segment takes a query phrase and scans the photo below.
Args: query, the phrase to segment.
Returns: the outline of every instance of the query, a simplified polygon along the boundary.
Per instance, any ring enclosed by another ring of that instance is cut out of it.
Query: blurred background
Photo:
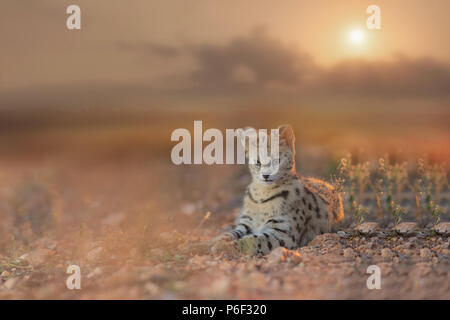
[[[73,1],[1,1],[0,33],[3,45],[0,55],[0,165],[5,200],[18,192],[14,187],[22,180],[50,181],[59,192],[73,192],[85,188],[100,193],[106,203],[124,200],[119,194],[129,193],[131,198],[141,191],[143,199],[150,197],[167,198],[163,211],[183,197],[197,203],[208,192],[217,197],[224,186],[211,187],[222,171],[233,184],[237,176],[246,174],[245,166],[174,166],[170,160],[171,132],[177,128],[193,129],[193,120],[203,120],[203,128],[275,128],[282,123],[291,123],[297,136],[297,165],[300,173],[329,179],[339,165],[339,159],[350,154],[356,162],[376,159],[388,155],[393,162],[422,158],[431,163],[440,163],[448,159],[450,131],[450,46],[446,40],[450,35],[450,22],[447,15],[450,5],[449,1],[377,1],[381,11],[381,30],[369,30],[366,26],[368,1],[285,1],[281,4],[277,1],[151,1],[75,1],[81,7],[81,30],[68,30],[66,9]],[[82,198],[96,198],[91,195],[77,195],[68,207],[78,206]],[[104,190],[113,190],[115,196],[103,196]],[[136,186],[124,189],[125,180]],[[197,187],[185,175],[194,177]],[[167,191],[157,191],[166,185]],[[240,188],[234,194],[240,197]]]
[[[72,298],[77,296],[64,288],[65,265],[76,263],[95,275],[112,266],[120,268],[131,260],[140,266],[185,261],[175,249],[187,240],[211,238],[232,222],[250,178],[245,166],[174,166],[170,158],[172,131],[180,127],[193,131],[193,120],[203,120],[203,128],[275,128],[284,123],[292,124],[297,138],[297,166],[300,174],[331,180],[338,178],[345,158],[346,215],[352,219],[375,219],[378,211],[388,216],[405,209],[403,220],[414,221],[423,211],[428,225],[448,219],[444,212],[448,205],[448,166],[450,127],[450,2],[446,0],[423,1],[303,0],[191,1],[121,0],[1,0],[0,7],[0,271],[4,278],[20,279],[28,289],[17,293],[6,292],[0,297],[51,298]],[[122,291],[115,278],[109,288],[92,285],[87,297],[141,297],[127,281]],[[66,8],[73,3],[81,7],[81,30],[68,30]],[[366,8],[374,3],[381,8],[381,30],[368,30]],[[377,187],[387,189],[398,207],[376,208]],[[37,265],[16,260],[25,253],[35,256],[43,247],[46,251]],[[160,297],[150,285],[151,296]],[[385,160],[381,173],[379,157]]]
[[[103,0],[94,1],[76,0],[81,9],[82,30],[66,29],[66,8],[75,1],[42,1],[8,0],[1,3],[0,33],[3,45],[0,54],[0,150],[3,159],[25,154],[29,157],[65,152],[92,157],[103,155],[126,156],[144,153],[169,159],[170,133],[179,126],[192,130],[193,120],[204,120],[204,127],[237,128],[246,125],[265,128],[275,127],[282,123],[292,123],[300,146],[316,145],[337,151],[355,148],[373,149],[381,153],[389,151],[432,153],[434,157],[447,157],[449,144],[450,46],[445,39],[449,38],[450,24],[447,13],[450,8],[448,1],[376,1],[381,9],[381,30],[368,30],[366,8],[373,2],[355,0],[342,3],[334,1],[245,1],[172,1],[168,2],[136,0],[132,2]]]

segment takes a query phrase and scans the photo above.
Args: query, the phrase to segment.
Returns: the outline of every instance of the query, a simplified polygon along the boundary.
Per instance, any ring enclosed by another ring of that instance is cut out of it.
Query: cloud
[[[122,43],[118,46],[133,53],[142,54],[138,62],[141,70],[147,70],[154,75],[154,68],[148,67],[156,62],[164,70],[171,68],[168,77],[155,76],[150,80],[120,80],[113,78],[108,81],[101,81],[70,83],[59,83],[6,90],[0,89],[1,108],[10,110],[23,107],[69,107],[76,108],[143,106],[176,106],[188,108],[189,106],[234,105],[290,104],[301,105],[305,98],[319,106],[323,100],[332,101],[339,97],[346,103],[359,103],[360,98],[369,98],[377,103],[399,98],[418,98],[445,104],[450,97],[450,69],[448,65],[429,57],[411,58],[399,54],[384,60],[347,59],[327,68],[317,65],[310,55],[296,48],[291,47],[259,30],[244,36],[237,37],[224,44],[215,44],[207,43],[186,45],[178,47],[154,43]],[[184,62],[187,56],[194,62],[192,67],[186,69]],[[155,59],[155,55],[170,60],[161,62]],[[423,107],[428,107],[428,103],[422,103]]]
[[[263,31],[256,30],[250,35],[232,39],[227,45],[220,45],[204,44],[191,47],[191,51],[198,64],[198,69],[192,73],[192,78],[198,86],[208,89],[216,89],[237,90],[245,88],[249,88],[261,90],[268,86],[277,85],[289,87],[294,86],[299,86],[312,74],[316,72],[316,67],[311,57],[285,45],[280,41],[270,37]]]
[[[400,54],[385,60],[348,59],[326,68],[318,66],[308,54],[287,46],[280,41],[269,36],[264,32],[255,32],[249,36],[240,37],[233,39],[226,45],[218,45],[206,44],[195,46],[190,50],[198,64],[198,68],[191,75],[199,90],[239,91],[246,90],[263,93],[274,88],[283,91],[316,97],[327,96],[337,96],[359,97],[363,96],[380,98],[407,97],[416,96],[437,98],[450,96],[450,70],[449,66],[429,57],[425,57],[413,59]]]
[[[316,83],[316,89],[324,93],[352,96],[373,96],[382,98],[415,96],[434,97],[450,96],[450,71],[449,66],[427,57],[414,59],[401,55],[397,55],[390,59],[382,61],[350,60],[344,61],[324,71]]]

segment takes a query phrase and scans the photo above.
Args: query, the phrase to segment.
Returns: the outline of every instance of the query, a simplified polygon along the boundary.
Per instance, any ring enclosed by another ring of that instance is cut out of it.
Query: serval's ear
[[[288,146],[294,153],[295,151],[295,136],[292,127],[288,124],[283,124],[285,125],[281,125],[278,127],[279,133],[280,144],[284,144]]]

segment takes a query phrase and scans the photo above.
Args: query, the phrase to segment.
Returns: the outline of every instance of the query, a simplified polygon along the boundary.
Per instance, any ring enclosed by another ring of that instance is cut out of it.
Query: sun
[[[351,43],[357,45],[361,44],[364,40],[365,36],[363,32],[361,30],[357,29],[353,30],[349,33],[349,39]]]

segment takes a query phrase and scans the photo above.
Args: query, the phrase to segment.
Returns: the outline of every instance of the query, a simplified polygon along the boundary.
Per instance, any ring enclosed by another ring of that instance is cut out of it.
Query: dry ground
[[[392,232],[363,235],[351,230],[346,233],[321,235],[307,246],[293,252],[279,248],[267,257],[240,257],[231,259],[223,256],[195,256],[183,254],[181,250],[188,243],[215,236],[231,223],[238,208],[242,192],[249,179],[245,168],[220,166],[210,167],[177,167],[169,164],[166,158],[150,160],[146,157],[131,157],[114,161],[94,160],[88,157],[71,158],[37,157],[32,161],[28,158],[6,159],[0,165],[0,299],[9,299],[265,299],[334,299],[423,298],[450,299],[449,238],[429,230],[404,236]],[[82,290],[67,290],[66,285],[66,268],[72,264],[80,265],[82,276]],[[374,263],[381,268],[382,290],[368,290],[366,268]],[[211,212],[210,218],[205,220],[206,212]]]

